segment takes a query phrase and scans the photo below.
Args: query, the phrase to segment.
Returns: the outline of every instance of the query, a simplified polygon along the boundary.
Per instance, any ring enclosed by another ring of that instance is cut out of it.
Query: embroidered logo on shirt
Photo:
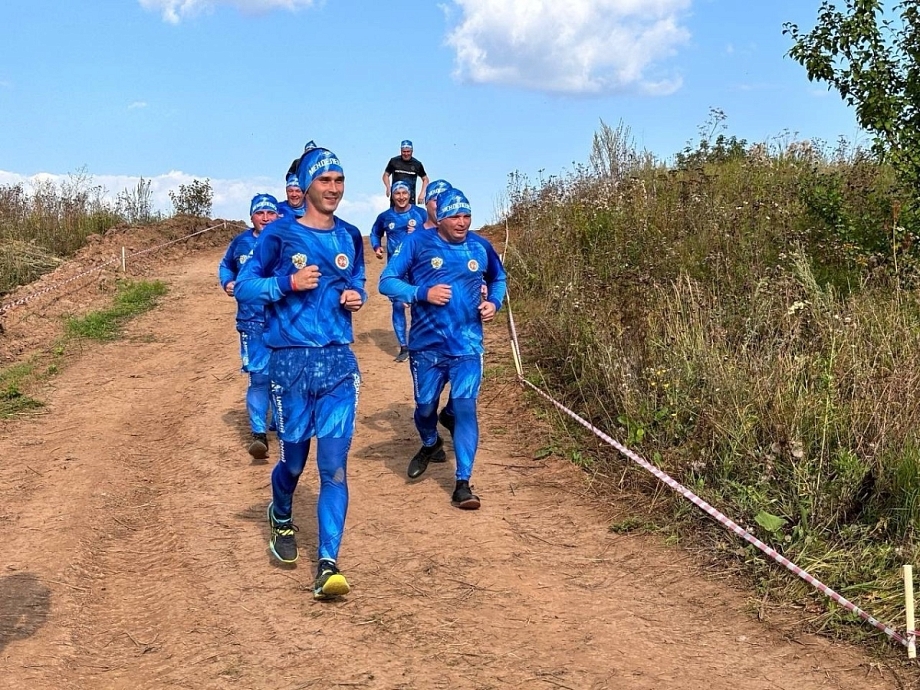
[[[346,254],[340,253],[335,258],[335,265],[341,269],[346,269],[349,267],[350,263],[348,256]]]
[[[477,272],[479,269],[479,265],[477,260],[473,259],[472,259],[467,263],[468,269],[472,272]]]
[[[395,224],[394,222],[390,222],[388,225],[388,229],[392,230],[395,228]]]
[[[241,255],[238,260],[239,264],[242,265],[246,263],[249,258],[250,255]]]
[[[431,264],[432,268],[436,269],[440,269],[443,265],[444,262],[442,258],[436,257],[431,259]]]
[[[292,257],[292,261],[294,265],[297,269],[303,269],[307,264],[307,256],[301,253],[297,253]]]

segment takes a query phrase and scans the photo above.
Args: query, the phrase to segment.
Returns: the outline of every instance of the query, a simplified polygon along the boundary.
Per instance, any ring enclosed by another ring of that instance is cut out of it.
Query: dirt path
[[[222,252],[210,249],[164,271],[172,290],[162,306],[133,324],[125,341],[91,347],[54,382],[46,415],[0,426],[0,688],[370,688],[388,689],[466,688],[681,688],[736,689],[887,688],[895,685],[858,650],[805,636],[792,640],[755,621],[743,596],[698,575],[687,554],[642,537],[610,534],[596,508],[583,498],[579,472],[560,464],[534,461],[502,431],[530,423],[506,403],[508,392],[487,383],[481,413],[482,441],[473,481],[484,507],[473,514],[451,508],[452,464],[433,466],[420,482],[408,485],[404,469],[418,442],[411,422],[411,386],[406,364],[395,364],[388,303],[374,292],[380,263],[369,264],[370,301],[356,317],[356,349],[364,376],[358,427],[349,466],[351,502],[340,562],[354,589],[341,603],[313,602],[310,592],[315,544],[315,470],[306,472],[295,499],[303,558],[297,568],[278,567],[268,557],[265,517],[271,464],[252,464],[242,440],[245,429],[232,301],[221,296],[213,275]]]

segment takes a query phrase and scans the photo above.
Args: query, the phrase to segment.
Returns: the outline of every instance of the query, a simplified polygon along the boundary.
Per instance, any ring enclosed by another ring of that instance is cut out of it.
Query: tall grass
[[[507,216],[515,234],[507,261],[523,318],[528,363],[558,397],[617,435],[780,550],[844,593],[860,592],[860,600],[882,616],[895,617],[898,596],[897,566],[920,555],[920,300],[913,288],[917,281],[916,221],[911,199],[901,195],[890,172],[860,151],[789,141],[750,146],[734,138],[702,142],[669,165],[635,149],[627,129],[601,126],[589,167],[535,183],[513,175]],[[755,553],[735,547],[725,553],[738,553],[768,583],[778,577]],[[635,486],[652,490],[651,480],[628,472]],[[790,597],[804,593],[798,585],[781,579]],[[675,515],[687,515],[675,502]]]

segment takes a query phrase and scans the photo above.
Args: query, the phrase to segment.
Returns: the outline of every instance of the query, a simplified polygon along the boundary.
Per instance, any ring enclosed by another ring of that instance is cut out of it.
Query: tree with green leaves
[[[810,80],[825,82],[840,93],[846,103],[854,108],[858,123],[874,136],[874,152],[891,165],[916,200],[920,183],[920,8],[920,0],[902,0],[890,10],[885,9],[881,0],[846,0],[844,9],[838,10],[834,2],[823,0],[816,25],[810,32],[802,33],[796,24],[784,23],[784,32],[795,42],[788,54],[805,68]]]

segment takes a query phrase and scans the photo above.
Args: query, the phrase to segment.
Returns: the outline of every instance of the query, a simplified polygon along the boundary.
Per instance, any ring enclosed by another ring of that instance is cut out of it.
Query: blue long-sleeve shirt
[[[484,352],[482,322],[478,308],[481,302],[483,283],[487,288],[486,298],[499,309],[506,293],[506,273],[495,250],[485,238],[471,232],[459,243],[446,242],[435,230],[411,233],[396,250],[381,274],[379,288],[381,293],[411,305],[411,322],[408,343],[410,351],[433,350],[446,355],[480,354]],[[426,302],[428,290],[438,284],[451,285],[451,297],[447,304],[440,306]]]
[[[363,238],[356,227],[336,217],[334,227],[328,230],[306,227],[293,218],[284,217],[273,222],[264,229],[237,278],[234,293],[240,304],[264,305],[266,316],[265,344],[271,348],[300,347],[319,347],[353,342],[351,313],[339,303],[344,290],[356,290],[366,302]],[[318,286],[313,290],[293,291],[290,278],[297,270],[309,265],[317,265],[321,274]]]
[[[291,217],[300,217],[304,215],[305,207],[306,205],[304,201],[299,208],[293,208],[287,200],[278,203],[278,218]]]
[[[246,230],[235,237],[230,243],[225,254],[218,267],[218,275],[221,286],[224,290],[228,284],[236,280],[240,271],[251,255],[251,251],[257,240],[253,227]],[[236,318],[238,322],[253,321],[264,321],[264,308],[260,305],[243,304],[238,302]]]
[[[420,230],[428,218],[427,209],[416,205],[412,204],[405,212],[399,212],[393,208],[386,210],[379,214],[370,232],[370,240],[371,246],[375,251],[382,246],[382,239],[386,234],[386,246],[388,259],[392,256],[399,244],[410,234],[416,230]]]

